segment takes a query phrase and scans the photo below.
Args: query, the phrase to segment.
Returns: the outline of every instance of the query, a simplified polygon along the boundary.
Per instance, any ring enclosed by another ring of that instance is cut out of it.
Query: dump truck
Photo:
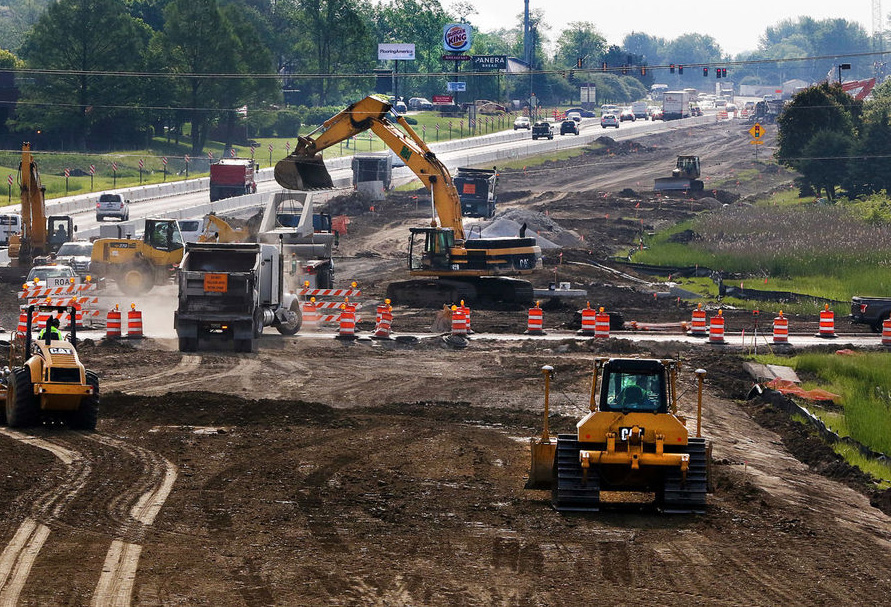
[[[701,435],[702,388],[706,371],[697,369],[699,399],[696,411],[695,437],[687,430],[686,419],[678,412],[677,379],[680,363],[676,360],[617,358],[595,358],[588,414],[576,424],[576,432],[550,436],[548,424],[551,366],[544,367],[545,385],[545,411],[543,434],[531,440],[532,459],[527,488],[551,488],[553,507],[559,511],[597,512],[601,506],[600,491],[647,493],[655,494],[654,504],[665,513],[700,513],[705,511],[709,479],[710,446]]]
[[[9,363],[0,372],[0,393],[5,405],[0,411],[0,421],[13,428],[34,426],[41,422],[42,418],[63,419],[71,428],[92,431],[96,428],[99,410],[99,379],[97,374],[85,368],[78,357],[75,315],[75,306],[29,305],[26,309],[26,329],[24,333],[18,333],[10,344]],[[50,330],[44,330],[42,338],[34,339],[32,333],[39,317],[53,320],[66,314],[70,321],[70,337],[62,340]]]
[[[322,151],[362,132],[370,129],[401,159],[432,194],[431,218],[425,227],[410,227],[408,266],[413,280],[391,282],[386,290],[388,298],[401,305],[440,308],[444,302],[495,302],[531,304],[534,293],[530,282],[512,277],[532,273],[541,266],[541,250],[533,237],[468,238],[464,229],[460,198],[449,171],[403,117],[392,112],[392,104],[385,98],[373,95],[352,104],[326,121],[315,131],[299,138],[295,151],[276,163],[273,176],[284,189],[297,190],[333,187],[333,182],[322,159]]]
[[[459,166],[454,177],[454,183],[459,195],[463,216],[490,218],[494,216],[497,202],[496,189],[498,178],[497,168],[489,169],[478,169]]]
[[[236,352],[256,352],[258,339],[268,325],[274,327],[283,335],[294,335],[299,331],[302,321],[299,303],[295,295],[284,291],[284,266],[281,251],[274,245],[254,243],[189,243],[177,273],[178,289],[178,307],[174,314],[174,325],[178,338],[180,352],[191,352],[200,349],[218,349],[222,346],[231,346]]]
[[[698,179],[701,175],[700,164],[700,160],[698,156],[686,155],[688,156],[678,156],[675,169],[672,172],[672,177],[660,178],[655,179],[654,186],[654,191],[702,191],[704,188],[704,182]]]
[[[221,199],[255,193],[257,188],[255,180],[255,171],[259,169],[259,165],[255,164],[253,160],[248,158],[224,158],[210,165],[210,201],[213,202]]]
[[[270,197],[264,210],[257,237],[259,242],[271,244],[281,244],[285,263],[285,280],[287,289],[295,290],[307,285],[313,289],[331,289],[334,282],[334,267],[333,250],[338,241],[338,236],[333,232],[330,213],[314,213],[313,192],[279,191]]]

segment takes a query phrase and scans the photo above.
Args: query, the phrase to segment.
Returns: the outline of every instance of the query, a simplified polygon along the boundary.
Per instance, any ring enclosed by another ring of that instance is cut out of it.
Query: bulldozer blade
[[[531,451],[531,464],[528,481],[525,488],[530,489],[547,489],[551,488],[553,481],[553,468],[556,449],[556,437],[549,437],[546,441],[540,437],[531,439],[530,445]]]
[[[698,180],[692,180],[688,178],[681,177],[677,178],[671,177],[669,178],[656,178],[654,185],[654,191],[666,191],[703,190],[703,182]]]
[[[274,177],[277,183],[286,189],[297,190],[308,190],[333,188],[333,182],[320,153],[310,157],[299,157],[291,155],[277,162],[274,169]]]

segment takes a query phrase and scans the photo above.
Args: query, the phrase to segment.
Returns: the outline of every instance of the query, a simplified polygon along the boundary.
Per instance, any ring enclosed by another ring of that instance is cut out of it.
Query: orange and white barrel
[[[451,332],[452,335],[465,336],[468,334],[468,327],[467,318],[465,314],[463,306],[453,306],[452,307]]]
[[[463,312],[465,320],[466,331],[467,335],[472,333],[471,324],[471,310],[468,306],[467,307],[462,299],[458,308]]]
[[[374,337],[380,339],[389,339],[390,337],[393,316],[389,298],[382,304],[376,307],[376,319]]]
[[[891,347],[891,318],[884,320],[882,326],[882,345],[886,347]]]
[[[317,330],[320,322],[320,316],[315,302],[315,298],[313,296],[309,301],[305,301],[301,306],[302,320],[302,326],[309,330]]]
[[[27,312],[23,307],[20,312],[19,320],[17,326],[16,333],[23,336],[27,333]]]
[[[694,336],[705,336],[709,333],[708,329],[706,312],[702,309],[702,305],[698,304],[697,308],[692,312],[691,327],[689,333]]]
[[[829,309],[829,305],[825,304],[824,310],[820,311],[818,337],[827,338],[836,338],[834,320],[834,312]]]
[[[341,311],[338,320],[338,337],[343,338],[351,338],[355,336],[356,328],[356,315],[355,317],[356,306],[348,302],[348,301],[341,305]]]
[[[711,318],[709,329],[709,343],[714,344],[722,344],[726,343],[724,338],[725,330],[725,320],[722,311],[719,310],[717,315]]]
[[[543,311],[540,307],[539,302],[536,302],[535,307],[528,309],[527,325],[526,334],[531,335],[544,335],[543,324]]]
[[[590,303],[588,303],[585,308],[581,310],[581,328],[578,333],[582,335],[591,336],[596,335],[596,322],[597,312],[590,307]]]
[[[127,314],[127,338],[143,338],[143,323],[142,312],[136,309],[135,304],[131,304],[131,308]]]
[[[595,338],[609,338],[610,334],[610,318],[609,314],[605,313],[604,308],[600,306],[599,310],[595,316]]]
[[[788,319],[784,317],[783,313],[781,310],[773,322],[773,344],[783,344],[788,343]]]
[[[112,309],[108,311],[106,322],[106,339],[116,339],[121,337],[121,325],[122,315],[117,305]]]

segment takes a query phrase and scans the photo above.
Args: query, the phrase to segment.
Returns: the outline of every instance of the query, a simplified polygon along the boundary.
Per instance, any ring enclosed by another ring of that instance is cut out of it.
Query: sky
[[[841,18],[860,23],[869,35],[872,30],[872,0],[784,0],[704,1],[638,0],[606,2],[593,0],[557,1],[529,0],[530,11],[540,9],[544,11],[546,23],[551,26],[549,36],[553,42],[570,21],[591,21],[609,44],[621,45],[623,38],[632,31],[640,32],[670,40],[687,33],[709,34],[716,40],[724,52],[732,55],[756,49],[759,38],[766,28],[788,18],[796,19],[800,16],[809,16],[816,19]],[[516,18],[524,12],[524,0],[470,0],[477,12],[470,17],[470,21],[483,31],[512,27],[520,21]],[[882,14],[885,18],[891,10],[891,1],[885,0],[882,6]],[[443,0],[442,5],[449,10],[454,0]]]

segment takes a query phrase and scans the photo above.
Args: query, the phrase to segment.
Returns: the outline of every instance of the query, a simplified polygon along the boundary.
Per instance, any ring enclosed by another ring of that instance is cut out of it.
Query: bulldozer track
[[[142,548],[141,543],[146,528],[152,524],[170,492],[177,478],[177,468],[163,457],[147,449],[104,435],[80,433],[65,434],[56,439],[48,440],[1,428],[0,433],[25,444],[49,451],[67,467],[64,473],[30,499],[32,514],[23,521],[0,556],[0,607],[17,605],[37,556],[50,538],[52,527],[78,531],[81,524],[66,523],[67,511],[75,500],[88,499],[87,510],[106,517],[114,523],[113,539],[107,553],[91,603],[95,607],[129,606]],[[120,460],[124,458],[135,461],[140,470],[135,483],[107,496],[100,491],[84,491],[91,483],[102,482],[104,475],[94,473],[100,460]]]
[[[44,489],[31,499],[32,505],[32,515],[22,522],[10,542],[0,555],[0,606],[13,607],[18,604],[20,595],[25,585],[33,564],[50,534],[49,524],[58,517],[67,504],[84,488],[90,473],[90,464],[80,453],[55,443],[19,432],[3,428],[0,433],[19,442],[50,452],[66,466],[65,482],[55,483]]]

